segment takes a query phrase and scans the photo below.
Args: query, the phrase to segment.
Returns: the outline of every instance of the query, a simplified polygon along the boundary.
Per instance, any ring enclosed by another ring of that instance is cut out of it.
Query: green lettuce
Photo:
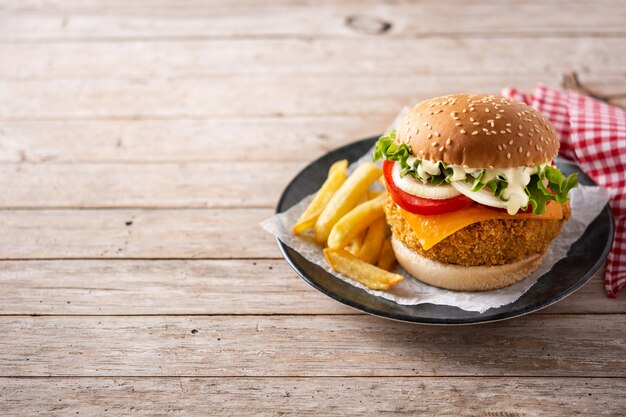
[[[551,201],[555,201],[561,204],[565,203],[569,199],[568,194],[570,190],[578,186],[577,174],[573,173],[566,177],[555,167],[547,166],[538,169],[538,173],[531,176],[531,179],[525,190],[529,198],[529,203],[534,214],[542,214],[545,212],[547,203]],[[547,184],[543,184],[545,179]]]
[[[411,148],[406,144],[400,144],[396,143],[396,131],[392,130],[379,138],[372,155],[372,160],[375,162],[382,159],[394,162],[399,162],[401,167],[400,176],[403,177],[407,175],[424,181],[417,173],[417,169],[421,161],[416,159],[413,165],[409,164],[407,160],[412,154]],[[439,185],[445,182],[449,183],[453,173],[452,169],[448,168],[444,164],[440,162],[439,167],[441,174],[430,177],[425,181],[433,185]]]

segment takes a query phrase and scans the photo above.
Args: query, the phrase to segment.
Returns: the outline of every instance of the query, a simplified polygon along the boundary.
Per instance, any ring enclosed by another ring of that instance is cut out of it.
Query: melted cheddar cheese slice
[[[438,215],[432,215],[426,216],[413,214],[398,207],[401,214],[411,227],[417,236],[420,243],[426,251],[447,237],[464,228],[474,223],[488,220],[499,219],[511,219],[552,220],[559,220],[563,218],[563,210],[561,205],[557,203],[551,203],[547,205],[546,212],[541,215],[535,215],[531,213],[522,213],[514,215],[510,215],[504,211],[490,208],[482,205],[476,204],[464,209]]]

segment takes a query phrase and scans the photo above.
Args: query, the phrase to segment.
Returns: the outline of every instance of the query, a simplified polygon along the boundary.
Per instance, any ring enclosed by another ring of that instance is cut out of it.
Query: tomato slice
[[[407,193],[399,188],[393,181],[392,174],[393,166],[394,162],[388,161],[383,161],[383,174],[387,185],[387,189],[394,202],[404,209],[412,213],[422,215],[433,215],[445,213],[462,209],[474,203],[471,199],[464,195],[459,195],[455,197],[447,199],[429,199],[420,197]]]

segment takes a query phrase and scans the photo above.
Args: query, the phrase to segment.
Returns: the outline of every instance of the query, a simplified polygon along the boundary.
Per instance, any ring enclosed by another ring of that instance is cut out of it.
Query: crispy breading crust
[[[389,196],[385,206],[386,217],[394,236],[400,240],[403,244],[421,255],[442,263],[465,266],[500,265],[515,262],[536,254],[544,253],[552,240],[557,237],[565,221],[569,218],[571,213],[569,203],[564,204],[564,220],[491,220],[475,223],[458,231],[440,242],[427,251],[423,249],[411,227],[402,216],[393,200]]]

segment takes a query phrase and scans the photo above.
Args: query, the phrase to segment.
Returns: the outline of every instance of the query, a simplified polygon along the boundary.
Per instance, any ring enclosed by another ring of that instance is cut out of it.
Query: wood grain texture
[[[414,76],[418,74],[443,75],[494,75],[523,76],[534,75],[539,79],[547,75],[558,76],[572,70],[578,70],[582,75],[623,74],[626,70],[626,56],[613,52],[623,47],[623,37],[550,37],[538,39],[521,37],[464,39],[457,36],[440,38],[390,39],[373,37],[365,42],[361,39],[227,39],[223,40],[106,42],[93,43],[71,42],[29,45],[0,43],[0,56],[10,56],[12,59],[0,60],[0,79],[28,80],[33,79],[53,80],[66,78],[115,79],[177,78],[206,76],[264,74],[359,75]]]
[[[121,315],[144,314],[148,315],[189,314],[362,314],[323,295],[308,285],[282,260],[215,260],[169,261],[126,260],[110,261],[60,261],[0,261],[0,284],[4,289],[0,294],[0,314],[27,315]],[[583,313],[605,314],[610,313],[626,313],[626,304],[617,300],[607,300],[600,272],[587,285],[565,300],[543,310],[542,314]]]
[[[311,4],[290,0],[269,4],[261,0],[247,1],[235,7],[224,1],[207,3],[200,1],[186,2],[182,5],[168,1],[109,2],[105,5],[95,1],[47,2],[33,0],[19,3],[3,2],[0,18],[0,38],[7,40],[38,40],[79,39],[83,40],[114,39],[132,39],[220,37],[285,37],[370,36],[378,34],[390,37],[432,36],[454,33],[466,36],[474,34],[507,36],[514,33],[534,36],[557,33],[566,35],[608,33],[623,34],[626,30],[623,24],[626,14],[624,3],[605,0],[595,1],[592,7],[586,2],[576,3],[564,0],[543,1],[539,0],[512,3],[485,0],[470,2],[430,0],[417,3],[368,1],[318,2]]]
[[[341,116],[334,117],[226,119],[216,120],[122,120],[5,121],[0,124],[0,162],[86,162],[90,163],[111,162],[195,162],[218,161],[222,162],[243,161],[273,162],[298,161],[308,162],[342,145],[383,132],[392,121],[388,116],[374,117]]]
[[[305,316],[174,316],[81,317],[0,317],[0,376],[299,376],[517,376],[626,377],[626,363],[622,359],[626,353],[626,320],[624,315],[550,315],[534,314],[513,320],[479,326],[441,327],[399,323],[369,316],[317,316],[313,319]]]
[[[194,163],[97,164],[85,163],[65,164],[61,163],[49,164],[28,163],[0,164],[0,176],[2,183],[12,185],[3,189],[3,197],[0,201],[0,208],[80,208],[84,207],[99,208],[151,208],[156,207],[177,208],[230,207],[261,207],[274,208],[286,184],[306,165],[301,162],[294,163],[234,162]]]
[[[242,75],[204,78],[120,80],[111,79],[75,80],[58,80],[53,83],[43,80],[13,81],[0,81],[0,120],[76,119],[197,118],[218,117],[335,116],[340,115],[385,116],[391,121],[402,107],[427,98],[460,91],[469,92],[497,93],[511,82],[511,77],[502,75],[449,77],[428,75],[399,77],[373,76],[328,76]],[[601,92],[624,93],[615,87],[625,83],[626,74],[606,76],[590,76],[585,78],[586,85]],[[521,89],[531,89],[537,81],[537,76],[526,77],[518,76],[514,84]],[[557,87],[561,80],[560,76],[540,77],[547,86]]]
[[[587,87],[610,96],[614,103],[626,104],[626,55],[622,53],[626,30],[626,3],[613,1],[530,0],[521,2],[436,0],[364,0],[278,1],[172,0],[0,0],[0,249],[0,415],[327,415],[370,414],[459,416],[622,415],[626,407],[626,313],[624,300],[606,300],[599,275],[573,296],[537,314],[488,325],[450,328],[406,325],[364,315],[323,296],[297,277],[281,258],[273,238],[259,227],[259,221],[271,215],[277,196],[291,177],[307,162],[340,145],[384,130],[403,105],[450,92],[497,92],[507,84],[530,90],[538,81],[557,88],[564,72],[576,70]]]
[[[513,416],[517,417],[546,416],[619,416],[623,411],[624,402],[620,399],[626,387],[626,380],[597,378],[579,379],[555,378],[411,378],[407,377],[339,378],[198,378],[176,377],[154,379],[120,377],[106,378],[0,379],[0,410],[5,417],[32,415],[62,416],[77,415],[200,416],[209,414],[269,416],[281,415],[320,416],[371,415],[477,417]]]
[[[0,259],[87,258],[241,258],[279,257],[280,253],[273,237],[259,226],[259,222],[272,215],[272,209],[232,209],[134,210],[0,210],[0,227],[7,238],[0,240]]]

